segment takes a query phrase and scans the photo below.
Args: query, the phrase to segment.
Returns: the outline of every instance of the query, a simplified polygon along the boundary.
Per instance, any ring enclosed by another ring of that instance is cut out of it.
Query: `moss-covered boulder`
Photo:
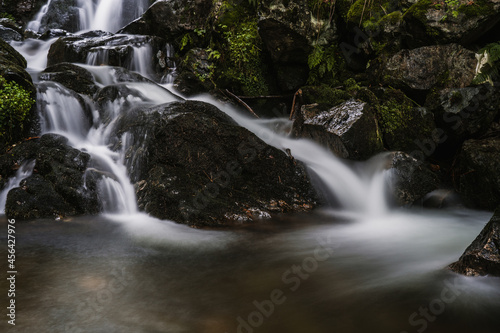
[[[297,137],[309,138],[321,144],[330,149],[333,153],[342,158],[357,160],[365,160],[383,150],[382,137],[376,119],[374,110],[368,103],[357,100],[351,99],[336,106],[326,110],[315,104],[302,106],[300,114],[294,121],[293,133]]]
[[[477,237],[465,251],[456,263],[454,263],[449,266],[452,271],[468,276],[500,276],[500,207],[498,207],[493,216]]]
[[[458,192],[464,197],[465,203],[473,207],[492,210],[496,208],[500,203],[500,170],[498,166],[500,165],[500,137],[495,136],[482,139],[473,139],[465,141],[458,158],[458,162],[454,172]]]
[[[420,149],[420,145],[425,141],[432,138],[435,127],[433,114],[426,109],[415,106],[414,102],[407,97],[402,91],[393,89],[381,89],[379,92],[379,103],[377,109],[377,116],[385,147],[390,150],[396,151],[397,150],[408,152]]]
[[[97,175],[86,171],[90,161],[90,155],[68,146],[66,138],[52,134],[47,134],[38,139],[29,140],[18,145],[0,157],[0,172],[3,179],[7,179],[15,174],[16,170],[23,162],[35,160],[33,174],[21,182],[20,187],[14,188],[8,193],[5,210],[8,217],[19,219],[50,218],[61,216],[68,216],[99,213],[100,209],[100,203],[97,190]]]
[[[418,0],[404,14],[404,19],[407,27],[408,35],[408,45],[412,47],[435,44],[458,43],[465,45],[473,43],[486,34],[500,21],[500,3],[495,0],[478,0],[472,1],[466,0],[446,1]]]
[[[239,126],[230,118],[214,106],[202,102],[188,101],[170,103],[149,108],[131,110],[119,119],[116,128],[117,144],[116,149],[122,149],[120,138],[123,133],[130,132],[130,144],[127,148],[127,166],[136,189],[138,204],[141,210],[161,219],[169,219],[194,226],[220,226],[252,221],[268,217],[273,214],[309,211],[317,205],[317,196],[302,165],[283,152],[266,144],[249,131]]]
[[[31,128],[33,127],[35,107],[36,90],[33,84],[31,77],[25,69],[27,65],[26,60],[11,46],[1,39],[0,40],[0,112],[2,116],[0,123],[0,150],[4,150],[6,146],[18,141],[31,134]]]

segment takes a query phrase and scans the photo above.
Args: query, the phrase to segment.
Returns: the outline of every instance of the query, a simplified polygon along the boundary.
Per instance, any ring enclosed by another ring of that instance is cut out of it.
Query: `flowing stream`
[[[66,223],[44,220],[16,225],[19,280],[18,287],[18,322],[9,332],[226,332],[249,333],[260,332],[315,333],[338,332],[499,332],[500,290],[498,278],[467,278],[450,273],[445,267],[458,258],[491,217],[492,213],[455,208],[446,210],[404,209],[391,207],[386,196],[388,176],[383,155],[355,165],[345,163],[312,141],[290,139],[280,128],[291,126],[287,119],[256,120],[248,117],[229,105],[222,104],[206,94],[195,98],[215,105],[267,143],[281,149],[287,149],[314,174],[318,184],[341,208],[325,208],[305,216],[294,216],[232,231],[195,230],[169,221],[161,221],[138,211],[134,190],[125,165],[128,134],[121,138],[123,149],[117,152],[110,149],[110,134],[118,116],[132,105],[164,103],[177,100],[170,83],[136,82],[119,83],[116,68],[107,66],[104,54],[88,56],[86,64],[80,64],[92,73],[98,85],[123,84],[133,93],[107,104],[104,120],[92,103],[55,82],[38,82],[38,105],[42,134],[55,133],[66,136],[72,146],[90,154],[98,171],[108,175],[100,182],[104,211],[100,216],[76,218]],[[135,11],[122,20],[113,19],[135,2],[118,0],[78,1],[81,30],[96,29],[115,31],[144,11],[148,1],[136,1]],[[45,68],[48,49],[53,41],[29,40],[12,45],[28,59],[28,69],[36,81],[38,73]],[[145,46],[135,51],[128,68],[150,78],[149,51]],[[34,162],[26,161],[0,195],[2,210],[7,192],[31,174]],[[29,27],[38,28],[47,8],[43,7]],[[1,290],[8,290],[4,278],[0,283]],[[2,257],[7,248],[2,239]],[[93,122],[87,122],[89,111]],[[6,229],[4,217],[0,223]]]

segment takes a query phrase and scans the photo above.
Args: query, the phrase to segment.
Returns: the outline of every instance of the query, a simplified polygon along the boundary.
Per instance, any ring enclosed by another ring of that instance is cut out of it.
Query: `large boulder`
[[[384,144],[387,149],[393,151],[401,151],[410,152],[421,149],[421,144],[432,138],[435,131],[434,115],[425,108],[415,106],[414,102],[401,91],[393,89],[377,89],[376,92],[379,97],[378,102],[377,117],[383,138]]]
[[[67,216],[98,213],[100,209],[100,201],[97,194],[97,175],[86,171],[90,161],[90,155],[68,146],[66,138],[52,134],[46,134],[39,139],[35,139],[24,142],[16,146],[6,154],[0,156],[0,171],[2,178],[6,179],[14,175],[16,169],[25,161],[35,160],[33,174],[21,182],[20,187],[14,188],[8,193],[5,210],[8,217],[19,219],[50,218],[61,216]]]
[[[328,110],[324,110],[316,104],[301,106],[300,115],[295,119],[293,130],[294,135],[298,137],[309,138],[317,142],[330,149],[333,153],[342,158],[358,160],[364,160],[383,150],[383,145],[380,131],[376,120],[375,113],[371,106],[368,103],[357,100],[351,99],[337,106],[333,107]]]
[[[405,13],[404,18],[407,27],[408,35],[407,43],[412,47],[433,44],[459,43],[463,45],[471,44],[490,31],[494,26],[500,22],[500,2],[497,0],[483,0],[471,1],[467,0],[449,1],[438,2],[430,0],[419,0]]]
[[[303,167],[284,152],[268,145],[247,130],[239,126],[230,118],[214,106],[202,102],[189,101],[169,103],[149,108],[131,110],[119,119],[116,128],[117,144],[116,149],[123,149],[121,135],[128,133],[129,146],[125,147],[128,158],[126,162],[132,181],[136,188],[138,204],[141,210],[161,219],[169,219],[195,226],[216,226],[247,222],[268,217],[272,214],[307,211],[317,206],[317,198]]]
[[[452,271],[468,276],[482,276],[486,275],[493,276],[500,276],[500,207],[498,207],[493,216],[477,237],[465,251],[456,263],[454,263],[449,266]]]
[[[494,210],[500,203],[500,170],[498,166],[500,165],[500,137],[496,136],[482,139],[472,139],[464,142],[462,149],[458,158],[458,165],[454,171],[456,183],[458,187],[458,191],[463,195],[465,202],[471,206],[480,208]]]
[[[415,93],[425,93],[435,87],[460,88],[469,86],[472,82],[476,73],[477,60],[474,52],[468,50],[457,44],[449,44],[445,45],[435,45],[422,47],[410,50],[404,49],[398,52],[387,60],[384,65],[381,74],[382,83],[400,89],[406,92],[409,91]]]

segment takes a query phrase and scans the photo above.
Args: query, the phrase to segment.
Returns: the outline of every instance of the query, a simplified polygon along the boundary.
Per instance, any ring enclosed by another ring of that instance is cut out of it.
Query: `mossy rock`
[[[387,149],[408,152],[421,149],[421,143],[433,138],[433,132],[435,128],[433,115],[422,108],[416,107],[413,101],[408,98],[401,90],[388,89],[383,91],[377,111],[378,120],[383,136],[384,143]]]

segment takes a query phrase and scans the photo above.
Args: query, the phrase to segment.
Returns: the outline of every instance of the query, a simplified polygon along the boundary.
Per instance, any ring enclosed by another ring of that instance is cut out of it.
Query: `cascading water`
[[[5,214],[5,207],[7,196],[9,191],[14,188],[19,187],[21,181],[31,175],[33,171],[35,164],[35,159],[30,161],[25,161],[19,168],[16,173],[14,177],[10,178],[4,188],[0,193],[0,214]]]
[[[257,313],[254,304],[267,304],[271,291],[284,292],[284,304],[275,304],[274,312],[258,330],[264,332],[328,332],[339,328],[343,332],[396,332],[405,331],[423,306],[438,306],[446,286],[456,286],[460,295],[454,302],[446,303],[446,311],[438,320],[428,321],[425,325],[436,325],[439,332],[459,332],[463,325],[456,318],[465,313],[478,324],[496,316],[500,307],[498,282],[487,278],[476,280],[452,276],[442,268],[455,260],[481,229],[492,214],[465,210],[421,211],[396,210],[389,207],[385,195],[388,173],[384,170],[385,156],[381,155],[365,163],[348,165],[312,141],[290,139],[286,133],[291,123],[286,119],[257,120],[246,117],[233,108],[205,95],[195,98],[215,105],[267,143],[283,150],[290,149],[292,156],[305,164],[318,182],[342,208],[323,210],[322,214],[303,217],[306,222],[298,227],[259,225],[265,232],[224,232],[200,231],[153,218],[138,212],[134,189],[128,176],[140,166],[125,162],[131,134],[125,133],[119,139],[121,149],[111,150],[113,128],[120,114],[141,103],[152,105],[178,100],[168,89],[173,77],[167,76],[162,79],[163,86],[150,82],[123,82],[120,78],[120,68],[107,66],[106,46],[89,53],[86,64],[78,64],[92,73],[98,86],[104,88],[112,84],[128,93],[98,106],[59,84],[45,81],[37,84],[41,133],[56,133],[67,137],[70,145],[91,155],[91,165],[88,171],[103,175],[98,185],[106,214],[79,222],[50,225],[51,233],[39,233],[44,221],[18,226],[24,230],[25,256],[19,263],[36,267],[23,276],[25,282],[19,295],[19,304],[31,303],[19,322],[20,331],[60,332],[78,332],[119,331],[234,332],[239,319]],[[107,21],[113,21],[120,7],[123,13],[142,1],[78,0],[82,29],[95,29],[97,11]],[[29,72],[36,78],[45,67],[49,42],[31,41],[13,44],[28,60]],[[146,46],[128,46],[134,48],[133,57],[123,65],[151,79],[150,59],[156,56]],[[0,195],[0,206],[4,206],[8,192],[33,172],[34,161],[25,161]],[[127,268],[127,278],[106,280],[111,267]],[[129,234],[117,232],[105,223],[111,220],[118,222]],[[29,257],[38,247],[46,267]],[[48,311],[44,304],[50,287],[51,296],[59,292]],[[166,67],[175,68],[171,61],[172,47],[165,48]],[[51,260],[67,252],[71,250],[71,260]],[[83,236],[67,235],[68,230],[82,231],[79,226],[84,228]],[[114,31],[126,21],[100,28]],[[223,246],[225,252],[207,256],[207,250],[216,250]],[[331,216],[327,223],[317,223],[316,219]],[[305,267],[301,275],[294,275],[296,268]],[[41,236],[40,244],[30,244]],[[328,260],[312,260],[326,255]],[[367,324],[360,323],[360,314]],[[484,329],[477,332],[497,332]],[[35,20],[41,23],[42,14]],[[185,246],[178,251],[175,245]]]
[[[39,13],[35,16],[34,20],[29,22],[27,26],[27,29],[37,32],[39,31],[41,24],[41,22],[46,13],[48,12],[50,4],[51,4],[52,0],[48,0],[47,4],[41,7]]]

